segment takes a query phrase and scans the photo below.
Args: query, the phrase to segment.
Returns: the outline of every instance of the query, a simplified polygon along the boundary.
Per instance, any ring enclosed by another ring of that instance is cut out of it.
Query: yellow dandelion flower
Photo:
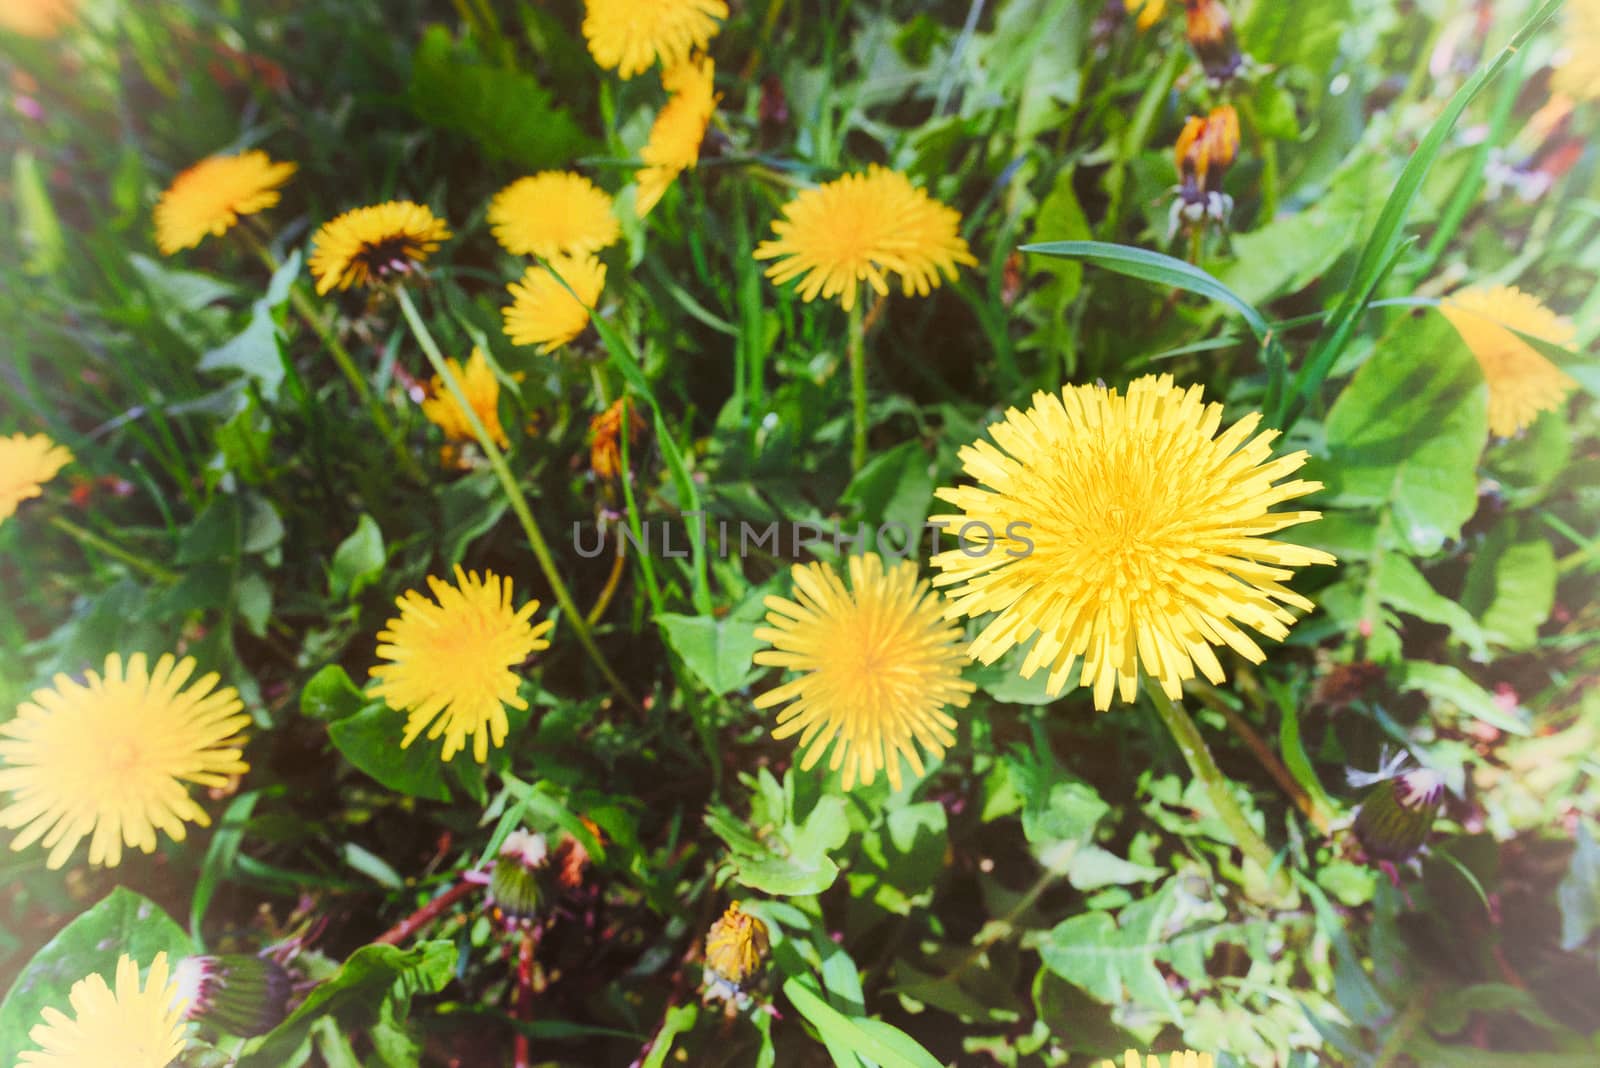
[[[482,577],[455,567],[456,586],[429,576],[432,600],[413,590],[396,599],[400,612],[378,635],[377,657],[391,662],[369,669],[379,684],[370,691],[397,711],[409,713],[401,745],[406,749],[428,725],[428,740],[444,735],[443,760],[449,761],[471,735],[476,762],[486,762],[490,744],[503,746],[509,727],[505,707],[528,708],[518,693],[521,677],[513,670],[533,653],[550,647],[543,636],[554,623],[529,624],[541,602],[532,599],[518,611],[512,608],[512,581],[486,571]]]
[[[541,353],[549,353],[576,338],[584,329],[603,289],[606,273],[606,267],[592,254],[579,257],[557,256],[549,259],[548,264],[530,267],[519,282],[509,284],[507,288],[513,299],[512,304],[502,309],[505,333],[515,345],[539,345]]]
[[[5,0],[0,6],[0,30],[28,37],[42,39],[54,37],[77,21],[78,0]]]
[[[0,523],[13,516],[21,502],[42,496],[42,485],[54,478],[59,471],[74,459],[73,454],[65,447],[55,443],[45,435],[25,435],[20,433],[0,438]]]
[[[1494,435],[1511,436],[1532,423],[1543,412],[1557,409],[1578,383],[1512,330],[1561,346],[1570,347],[1577,337],[1572,322],[1551,312],[1538,299],[1511,286],[1461,291],[1440,302],[1440,312],[1451,322],[1480,365],[1489,388],[1489,426]]]
[[[1297,480],[1275,485],[1306,462],[1304,451],[1270,460],[1274,431],[1256,432],[1262,416],[1253,412],[1220,434],[1222,404],[1202,402],[1202,387],[1177,388],[1170,374],[1133,381],[1124,395],[1100,386],[1066,386],[1059,395],[1037,392],[1027,413],[1012,409],[988,430],[999,448],[985,440],[959,450],[965,471],[981,485],[938,489],[937,496],[964,514],[933,516],[962,538],[960,548],[935,555],[936,586],[959,585],[949,593],[951,617],[997,613],[968,650],[985,665],[1037,634],[1020,672],[1024,678],[1049,665],[1048,692],[1059,695],[1080,657],[1082,685],[1092,685],[1096,709],[1108,709],[1114,692],[1133,702],[1140,668],[1175,699],[1197,669],[1215,684],[1225,677],[1211,646],[1225,644],[1255,663],[1265,654],[1237,623],[1281,641],[1294,619],[1285,604],[1309,611],[1313,603],[1283,586],[1295,567],[1336,561],[1326,553],[1263,536],[1320,517],[1316,511],[1269,513],[1271,506],[1321,489],[1320,483]]]
[[[115,652],[106,658],[104,676],[90,670],[81,683],[61,674],[53,679],[54,688],[37,690],[0,729],[0,791],[14,795],[0,814],[0,827],[19,829],[10,847],[18,851],[41,839],[51,869],[61,868],[82,838],[92,834],[88,859],[92,865],[118,866],[124,845],[153,853],[159,830],[177,842],[186,838],[186,822],[209,826],[209,815],[190,795],[185,783],[218,788],[249,769],[242,757],[243,729],[250,721],[233,687],[215,688],[220,676],[208,673],[184,689],[197,664],[192,658],[160,657],[151,671],[143,654],[133,654],[126,663]]]
[[[618,241],[622,231],[613,212],[613,199],[584,176],[569,172],[543,172],[516,180],[494,196],[488,210],[488,220],[497,241],[513,255],[534,255],[545,258],[560,254],[595,253]]]
[[[1553,84],[1556,91],[1581,99],[1600,99],[1600,0],[1567,0],[1565,7],[1565,25],[1563,35],[1566,57],[1557,68]]]
[[[945,706],[965,707],[975,686],[960,677],[967,660],[960,649],[960,628],[943,621],[941,597],[917,577],[916,564],[903,560],[886,570],[880,556],[868,553],[848,558],[849,589],[830,565],[817,563],[792,567],[796,601],[770,595],[766,600],[768,626],[756,630],[756,638],[775,647],[755,653],[754,663],[802,672],[797,678],[756,698],[755,707],[763,709],[790,702],[779,714],[775,739],[800,733],[799,747],[805,751],[802,770],[813,768],[833,741],[829,770],[843,769],[843,788],[872,783],[878,770],[884,769],[894,790],[901,787],[901,755],[919,776],[924,770],[914,740],[936,758],[955,742],[956,720],[944,711]]]
[[[1168,1068],[1214,1068],[1215,1062],[1213,1055],[1187,1050],[1172,1053],[1167,1062]],[[1147,1059],[1134,1050],[1126,1050],[1121,1068],[1162,1068],[1162,1062],[1158,1054],[1149,1054]],[[1114,1061],[1109,1059],[1101,1062],[1101,1068],[1120,1068]]]
[[[484,353],[475,345],[465,366],[453,358],[447,359],[447,364],[466,396],[472,409],[497,445],[503,449],[508,447],[509,441],[500,420],[498,407],[500,384]],[[475,437],[468,415],[460,406],[445,380],[435,375],[432,381],[432,395],[421,403],[423,414],[442,429],[448,439],[455,441],[473,441]]]
[[[724,0],[586,0],[586,14],[581,28],[596,63],[604,69],[615,69],[623,79],[631,78],[659,60],[665,69],[684,61],[692,51],[703,49],[719,30],[719,21],[728,17],[729,9]]]
[[[663,74],[663,86],[673,94],[656,118],[640,157],[648,165],[638,172],[635,212],[642,219],[653,209],[679,174],[697,165],[702,142],[719,98],[714,90],[714,63],[708,56],[679,63]]]
[[[777,285],[804,275],[799,291],[803,300],[839,297],[846,311],[855,303],[860,282],[866,280],[879,295],[888,294],[887,271],[900,274],[904,293],[924,296],[941,283],[941,273],[954,280],[958,263],[972,266],[978,263],[959,233],[961,215],[914,186],[906,175],[875,165],[864,174],[850,174],[825,185],[801,192],[783,208],[783,218],[773,223],[776,239],[764,242],[754,252],[757,259],[778,259],[765,273]]]
[[[315,236],[309,267],[317,282],[318,295],[405,274],[421,265],[451,234],[445,223],[436,217],[428,207],[409,201],[393,201],[349,211],[322,225]]]
[[[71,1018],[53,1006],[44,1008],[41,1022],[32,1028],[28,1037],[37,1049],[20,1052],[19,1068],[165,1068],[183,1054],[186,1043],[185,1004],[175,977],[170,976],[166,952],[156,954],[141,990],[138,963],[126,954],[118,957],[114,992],[101,975],[93,974],[74,983],[67,997],[74,1014]]]
[[[167,256],[198,245],[207,235],[222,236],[243,217],[276,205],[281,197],[278,190],[297,170],[295,163],[272,161],[265,152],[254,150],[239,154],[209,157],[179,173],[155,206],[153,217],[158,248]]]
[[[734,900],[707,932],[705,943],[705,963],[715,975],[737,986],[746,983],[763,965],[770,950],[770,935],[766,924],[758,918],[742,911],[740,902]]]
[[[1146,30],[1157,23],[1165,13],[1166,5],[1166,0],[1124,0],[1124,9],[1128,15],[1137,15],[1137,28],[1142,31]]]

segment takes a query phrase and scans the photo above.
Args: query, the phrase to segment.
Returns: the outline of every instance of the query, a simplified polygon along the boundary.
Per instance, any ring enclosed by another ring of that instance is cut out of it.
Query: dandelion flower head
[[[854,305],[862,280],[881,296],[888,293],[887,274],[899,274],[904,294],[924,296],[941,283],[941,274],[954,280],[958,266],[978,263],[959,233],[960,213],[929,197],[904,175],[874,164],[867,172],[847,175],[825,185],[801,192],[782,209],[783,217],[772,224],[776,237],[757,246],[755,258],[776,260],[765,273],[777,285],[801,277],[799,292],[803,300],[839,298],[846,311]]]
[[[708,968],[720,978],[737,985],[745,984],[763,965],[770,950],[770,934],[766,924],[757,917],[743,911],[739,901],[730,902],[722,917],[715,921],[707,933],[705,944],[705,960]]]
[[[454,586],[430,575],[428,582],[433,598],[411,590],[396,600],[400,612],[378,635],[377,657],[388,662],[371,668],[370,675],[379,682],[371,692],[397,711],[409,714],[400,747],[408,748],[426,728],[428,740],[444,736],[442,759],[448,761],[472,739],[475,761],[485,763],[490,745],[503,746],[510,727],[505,708],[527,709],[527,703],[518,693],[521,678],[514,669],[534,653],[550,646],[543,636],[554,625],[548,620],[535,625],[529,621],[540,606],[536,599],[516,610],[512,608],[512,581],[487,571],[481,576],[456,566]]]
[[[348,211],[327,222],[316,232],[309,264],[319,295],[407,274],[426,261],[451,234],[445,223],[436,217],[428,207],[409,201],[393,201]]]
[[[196,666],[194,659],[162,655],[151,670],[144,654],[107,656],[103,675],[91,670],[80,683],[63,674],[18,707],[16,718],[0,726],[0,791],[13,795],[0,813],[0,827],[20,830],[10,845],[18,851],[37,841],[50,850],[47,866],[60,869],[83,837],[91,836],[88,859],[92,865],[117,866],[125,845],[153,853],[159,830],[177,842],[186,838],[186,823],[209,825],[209,815],[189,794],[186,784],[217,788],[249,769],[242,758],[242,730],[250,721],[234,688],[215,688],[219,678],[214,672],[185,687]]]
[[[1175,699],[1196,670],[1215,683],[1225,676],[1211,647],[1225,644],[1255,663],[1265,654],[1239,624],[1281,641],[1294,619],[1286,605],[1310,611],[1312,603],[1283,585],[1301,565],[1334,563],[1326,552],[1270,539],[1266,535],[1318,517],[1317,511],[1271,512],[1273,506],[1322,488],[1318,482],[1280,480],[1303,466],[1305,452],[1270,458],[1275,431],[1258,432],[1259,412],[1222,431],[1222,404],[1203,402],[1201,387],[1176,388],[1170,375],[1133,381],[1125,394],[1099,386],[1067,386],[1057,395],[1037,392],[1027,413],[1012,409],[988,430],[994,440],[963,447],[958,455],[975,485],[936,491],[961,514],[933,516],[953,533],[981,523],[982,538],[934,556],[938,586],[950,586],[951,616],[996,614],[973,642],[969,654],[987,664],[1037,635],[1020,669],[1024,678],[1048,666],[1048,691],[1058,695],[1081,659],[1080,683],[1092,687],[1096,709],[1108,709],[1114,694],[1132,702],[1140,668]]]
[[[0,30],[38,39],[54,38],[78,20],[78,0],[5,0],[0,6]]]
[[[599,251],[618,241],[621,233],[611,197],[584,176],[570,172],[544,172],[516,180],[496,194],[488,208],[488,220],[497,241],[512,255],[533,255],[545,258],[560,254],[579,254]]]
[[[782,706],[773,734],[776,739],[799,734],[804,770],[812,769],[832,743],[831,771],[843,768],[843,787],[872,783],[879,770],[886,770],[892,788],[900,789],[902,756],[918,775],[924,773],[916,742],[936,758],[955,742],[956,720],[944,710],[946,706],[965,707],[975,686],[960,677],[968,658],[962,653],[960,629],[942,619],[942,601],[925,580],[918,581],[916,564],[903,560],[886,569],[880,556],[868,553],[848,558],[848,587],[831,565],[820,563],[793,566],[794,599],[767,596],[767,626],[755,630],[755,638],[774,647],[755,653],[754,663],[799,672],[796,678],[756,698],[755,708]]]
[[[1567,0],[1565,6],[1565,23],[1563,35],[1566,57],[1556,69],[1553,86],[1557,91],[1579,99],[1593,100],[1600,99],[1600,0]]]
[[[1166,1063],[1166,1068],[1214,1068],[1215,1061],[1212,1055],[1187,1050],[1172,1053]],[[1101,1061],[1101,1068],[1163,1068],[1162,1059],[1156,1054],[1149,1054],[1146,1058],[1134,1050],[1127,1050],[1120,1064],[1112,1060]]]
[[[530,266],[520,281],[507,285],[513,302],[502,309],[505,333],[515,345],[538,345],[542,353],[549,353],[575,339],[585,328],[604,287],[606,268],[594,255],[558,256],[549,258],[548,265]]]
[[[41,1022],[30,1029],[29,1038],[36,1049],[21,1052],[17,1068],[166,1068],[182,1055],[186,1042],[185,1006],[175,979],[170,974],[166,952],[156,954],[141,989],[138,964],[129,955],[118,957],[114,991],[98,973],[75,982],[67,997],[74,1016],[70,1017],[55,1007],[44,1008]]]
[[[1489,391],[1489,425],[1493,434],[1509,437],[1535,421],[1542,412],[1556,410],[1579,384],[1514,331],[1560,346],[1572,346],[1577,334],[1571,321],[1556,315],[1534,297],[1511,286],[1460,291],[1440,302],[1440,311],[1456,329],[1482,369]]]
[[[1141,31],[1147,30],[1161,19],[1165,12],[1166,6],[1166,0],[1124,0],[1124,9],[1128,15],[1137,15],[1136,26]]]
[[[658,61],[668,69],[685,60],[692,51],[704,49],[720,28],[719,21],[728,17],[729,9],[724,0],[587,0],[582,30],[594,60],[604,69],[615,69],[622,78],[632,78]]]
[[[703,140],[719,99],[714,90],[714,64],[709,57],[684,60],[664,73],[663,84],[673,94],[656,119],[640,155],[646,166],[637,173],[638,188],[635,204],[636,214],[642,219],[653,209],[679,174],[697,165]]]
[[[243,217],[276,205],[280,198],[279,189],[297,170],[296,163],[272,161],[265,152],[254,150],[238,154],[211,156],[180,172],[159,199],[153,214],[157,246],[167,256],[198,245],[207,236],[222,236]]]
[[[42,485],[54,478],[59,471],[73,460],[72,452],[42,434],[26,435],[20,433],[0,438],[0,524],[12,516],[23,501],[42,496]]]
[[[500,383],[483,352],[475,345],[465,366],[453,357],[445,361],[473,410],[497,445],[504,450],[510,444],[499,417]],[[443,378],[435,376],[432,381],[432,395],[421,403],[423,414],[442,429],[448,440],[455,441],[472,441],[476,438],[470,419]]]

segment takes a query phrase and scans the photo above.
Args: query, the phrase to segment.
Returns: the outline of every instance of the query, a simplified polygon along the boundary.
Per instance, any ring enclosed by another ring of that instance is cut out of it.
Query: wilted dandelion
[[[648,165],[637,173],[636,214],[642,219],[653,209],[679,174],[696,166],[705,134],[718,100],[714,90],[714,64],[708,56],[678,63],[663,74],[663,86],[673,94],[656,119],[639,157]]]
[[[309,264],[319,295],[404,275],[421,265],[451,234],[445,223],[436,217],[428,207],[409,201],[393,201],[349,211],[322,225],[315,236]]]
[[[1565,57],[1556,70],[1553,84],[1557,91],[1581,99],[1600,99],[1600,0],[1565,0],[1565,23],[1562,35]]]
[[[1225,226],[1233,210],[1233,199],[1222,191],[1223,176],[1236,159],[1240,144],[1240,126],[1236,110],[1230,105],[1224,105],[1211,111],[1206,117],[1192,116],[1187,119],[1175,146],[1175,161],[1180,177],[1177,196],[1171,211],[1170,229],[1175,232],[1180,222],[1197,231],[1209,222]]]
[[[370,668],[370,675],[380,683],[370,691],[409,716],[401,743],[405,749],[428,727],[427,739],[444,736],[442,759],[448,761],[472,738],[474,759],[485,763],[490,745],[503,746],[509,727],[505,707],[528,708],[518,691],[521,677],[513,669],[534,653],[550,646],[543,637],[553,622],[529,623],[541,603],[532,599],[519,610],[512,607],[512,582],[489,571],[481,577],[456,566],[454,587],[433,576],[427,578],[433,599],[413,590],[396,599],[400,612],[378,635],[377,657],[391,662]]]
[[[929,197],[905,175],[874,164],[865,174],[851,174],[819,187],[801,192],[783,208],[783,217],[773,223],[775,238],[759,244],[754,257],[777,260],[765,272],[778,285],[804,275],[798,291],[803,300],[838,297],[846,311],[854,305],[861,282],[866,281],[880,296],[888,293],[887,274],[899,274],[904,294],[924,296],[941,283],[941,274],[953,280],[960,264],[972,266],[978,263],[959,232],[961,217],[957,211]]]
[[[1213,1055],[1200,1053],[1190,1050],[1171,1053],[1166,1063],[1167,1068],[1214,1068],[1215,1061]],[[1161,1056],[1151,1053],[1146,1057],[1131,1049],[1126,1051],[1120,1066],[1114,1060],[1105,1060],[1101,1062],[1101,1068],[1162,1068]]]
[[[530,266],[520,281],[507,285],[514,301],[502,309],[505,333],[515,345],[539,345],[540,353],[548,353],[575,339],[584,329],[604,287],[606,268],[593,254],[581,256],[558,256],[549,258],[548,265]]]
[[[728,17],[728,8],[724,0],[586,0],[586,13],[581,28],[593,57],[601,68],[614,69],[626,80],[643,71],[659,60],[665,69],[683,62],[692,51],[703,49],[719,30],[719,21]]]
[[[157,246],[163,254],[170,255],[198,245],[207,235],[222,236],[241,218],[276,205],[280,200],[279,188],[298,170],[292,162],[273,162],[265,152],[254,150],[238,154],[209,157],[179,173],[162,195],[153,212]]]
[[[795,600],[772,596],[766,598],[768,626],[756,630],[756,638],[775,647],[755,653],[755,663],[800,672],[800,676],[760,696],[754,703],[760,710],[789,702],[779,715],[774,738],[800,734],[799,747],[805,752],[802,769],[811,769],[833,743],[829,770],[843,769],[843,788],[872,783],[879,769],[886,770],[892,788],[901,788],[900,757],[920,776],[924,769],[915,742],[938,758],[954,741],[955,720],[943,710],[946,706],[965,707],[975,686],[960,677],[967,660],[960,648],[960,629],[942,620],[941,601],[908,560],[886,569],[877,554],[850,556],[848,588],[829,564],[794,565]]]
[[[0,725],[0,789],[13,795],[0,813],[0,828],[21,829],[10,846],[19,851],[39,839],[50,852],[46,866],[60,869],[81,839],[92,834],[88,860],[93,865],[118,866],[124,845],[153,853],[159,830],[178,842],[186,837],[186,821],[209,826],[209,816],[190,796],[185,783],[218,788],[249,769],[241,758],[244,739],[239,732],[250,722],[233,687],[215,688],[220,676],[211,673],[183,688],[197,666],[192,658],[160,657],[151,671],[143,654],[133,654],[125,664],[118,653],[106,657],[104,676],[89,670],[81,683],[62,674],[19,706],[15,719]]]
[[[509,441],[499,418],[500,383],[481,349],[474,346],[466,366],[453,358],[447,360],[449,368],[460,385],[473,411],[489,433],[490,438],[502,449],[508,447]],[[432,395],[420,404],[424,415],[439,427],[450,441],[467,441],[476,440],[468,413],[462,409],[448,383],[439,375],[432,379]]]
[[[1240,73],[1246,63],[1238,46],[1231,17],[1222,0],[1185,0],[1187,39],[1200,61],[1208,79],[1217,84],[1224,83]]]
[[[68,27],[76,23],[78,12],[78,0],[5,0],[0,6],[0,30],[28,37],[41,39],[55,37]]]
[[[66,447],[57,444],[44,434],[28,435],[18,434],[0,438],[0,523],[11,517],[23,501],[42,496],[42,485],[54,478],[58,472],[75,458]]]
[[[1167,0],[1123,0],[1124,9],[1128,15],[1137,17],[1136,22],[1137,28],[1142,31],[1147,30],[1158,22],[1165,13]]]
[[[68,995],[72,1018],[53,1006],[42,1010],[43,1022],[32,1027],[28,1037],[36,1049],[20,1052],[18,1068],[167,1068],[183,1053],[186,1042],[185,1005],[175,981],[170,979],[166,952],[156,954],[141,989],[138,962],[124,953],[117,962],[115,992],[98,973],[74,982]]]
[[[630,456],[636,456],[635,449],[646,424],[629,400],[624,397],[617,400],[603,412],[593,417],[590,422],[591,446],[591,468],[597,479],[608,481],[618,477],[622,471],[621,436],[625,413],[629,431]]]
[[[734,901],[729,904],[722,917],[715,921],[707,933],[705,943],[705,960],[707,968],[718,978],[738,988],[748,983],[762,967],[770,951],[770,935],[766,924],[757,917],[742,911],[740,902]]]
[[[569,172],[543,172],[516,180],[496,194],[490,204],[487,216],[496,240],[513,255],[533,255],[546,258],[556,255],[597,252],[618,241],[621,232],[611,197],[584,176]]]
[[[1579,383],[1555,365],[1513,330],[1559,346],[1572,346],[1577,334],[1571,321],[1556,315],[1534,297],[1511,286],[1464,290],[1440,302],[1440,311],[1456,329],[1482,369],[1489,391],[1489,429],[1498,436],[1511,436],[1532,423],[1541,412],[1556,410]]]
[[[1197,670],[1215,683],[1225,676],[1211,646],[1225,644],[1255,663],[1265,654],[1237,623],[1280,641],[1295,618],[1284,605],[1311,611],[1313,603],[1283,586],[1295,567],[1336,562],[1328,553],[1266,538],[1275,531],[1319,517],[1317,511],[1269,512],[1273,506],[1322,488],[1319,482],[1276,482],[1303,466],[1306,452],[1270,459],[1275,431],[1255,433],[1262,416],[1253,412],[1219,435],[1223,405],[1202,403],[1202,388],[1180,389],[1165,375],[1142,377],[1123,394],[1100,386],[1067,386],[1057,395],[1037,392],[1027,413],[1012,409],[988,430],[999,447],[984,441],[960,449],[965,471],[980,484],[936,492],[962,514],[934,516],[954,533],[975,522],[996,534],[984,553],[955,549],[934,556],[938,586],[952,585],[948,616],[998,614],[974,640],[969,654],[987,664],[1038,635],[1021,668],[1023,678],[1048,665],[1048,691],[1059,695],[1081,657],[1080,683],[1092,686],[1096,709],[1108,709],[1114,693],[1132,702],[1140,668],[1175,699]]]

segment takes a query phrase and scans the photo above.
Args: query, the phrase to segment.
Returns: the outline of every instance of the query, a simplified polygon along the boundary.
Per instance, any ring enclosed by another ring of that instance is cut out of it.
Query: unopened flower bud
[[[1378,781],[1363,799],[1354,824],[1354,831],[1368,857],[1373,861],[1399,863],[1411,858],[1421,849],[1441,808],[1444,795],[1443,777],[1435,771],[1418,768]]]
[[[723,916],[712,925],[706,936],[705,957],[707,968],[717,977],[736,987],[742,987],[761,969],[770,951],[769,929],[760,919],[742,911],[739,901],[734,901],[728,907]]]
[[[1209,79],[1217,83],[1224,83],[1238,74],[1244,65],[1244,58],[1238,47],[1231,18],[1221,0],[1185,0],[1187,20],[1187,37]]]
[[[536,914],[543,898],[538,873],[547,863],[548,847],[544,836],[518,829],[507,836],[491,874],[489,896],[500,917],[513,922],[530,921]]]
[[[181,961],[174,973],[187,1018],[234,1036],[251,1037],[272,1031],[286,1016],[293,985],[289,973],[274,960],[256,955],[191,956]]]

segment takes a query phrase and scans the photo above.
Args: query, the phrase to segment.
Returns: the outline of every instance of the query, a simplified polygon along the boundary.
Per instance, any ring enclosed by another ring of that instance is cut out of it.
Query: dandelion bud
[[[1186,192],[1192,187],[1197,193],[1217,189],[1225,172],[1237,158],[1240,142],[1240,127],[1237,112],[1230,104],[1211,110],[1205,118],[1191,116],[1186,122],[1175,146],[1176,163]]]
[[[1123,0],[1124,11],[1131,17],[1136,17],[1137,28],[1141,31],[1147,30],[1158,22],[1165,12],[1166,6],[1166,0]]]
[[[1225,83],[1239,73],[1244,65],[1244,58],[1238,47],[1231,18],[1221,0],[1185,0],[1187,19],[1187,38],[1199,59],[1208,78],[1215,83]]]
[[[251,1037],[267,1033],[284,1020],[292,991],[291,977],[283,967],[269,958],[242,955],[192,956],[181,961],[175,971],[179,999],[184,1004],[186,1017],[233,1036]]]
[[[1379,862],[1399,863],[1411,858],[1420,850],[1441,808],[1444,792],[1443,776],[1431,770],[1417,768],[1379,781],[1363,799],[1354,824],[1354,831],[1369,859]]]
[[[769,932],[765,923],[758,918],[742,911],[738,900],[728,906],[723,916],[712,925],[706,936],[705,961],[708,969],[717,978],[737,988],[745,985],[762,967],[770,950]]]
[[[543,897],[537,873],[545,866],[548,857],[548,846],[543,836],[518,829],[506,837],[491,875],[489,895],[498,917],[513,923],[519,923],[530,920],[536,915]]]

